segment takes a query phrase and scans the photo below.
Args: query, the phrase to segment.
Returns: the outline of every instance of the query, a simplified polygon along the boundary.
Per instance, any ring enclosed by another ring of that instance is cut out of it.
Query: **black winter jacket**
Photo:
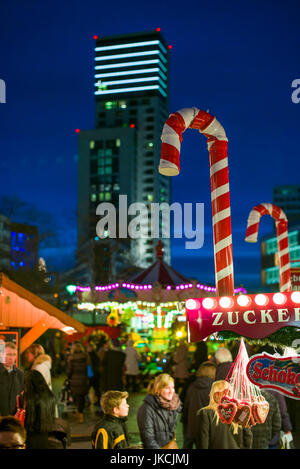
[[[80,395],[85,395],[88,391],[89,385],[88,387],[87,366],[87,355],[81,352],[75,353],[69,358],[68,363],[67,372],[67,376],[70,381],[71,392],[73,396]]]
[[[188,437],[193,440],[196,440],[196,435],[198,431],[198,426],[197,411],[209,404],[209,395],[213,381],[213,380],[208,377],[197,377],[195,381],[189,386],[184,402],[183,409],[183,415],[182,422],[188,425]]]
[[[217,365],[216,372],[215,381],[221,380],[225,380],[231,368],[233,363],[231,362],[224,362]]]
[[[174,435],[176,428],[178,416],[182,409],[182,404],[180,404],[179,408],[173,411],[165,409],[161,406],[158,399],[154,395],[150,394],[146,396],[142,405],[138,411],[137,421],[142,441],[145,449],[158,449],[170,442]]]
[[[252,445],[252,434],[250,429],[239,427],[238,433],[234,435],[230,425],[224,424],[220,421],[217,424],[217,420],[215,416],[215,410],[205,408],[200,410],[197,416],[199,428],[199,432],[196,436],[196,449],[251,449]]]
[[[5,365],[0,364],[0,415],[2,416],[15,415],[16,411],[16,396],[22,392],[24,388],[24,374],[22,370],[14,366],[11,372],[8,372],[4,366]]]
[[[125,448],[129,446],[129,440],[127,428],[126,423],[127,418],[118,418],[111,415],[104,415],[101,419],[96,425],[93,431],[91,436],[93,449],[117,449],[117,450]]]
[[[278,434],[278,440],[281,427],[281,417],[278,403],[275,397],[267,391],[263,390],[261,392],[269,404],[269,412],[267,418],[263,424],[258,424],[252,427],[251,428],[253,435],[253,449],[267,449],[273,438]]]

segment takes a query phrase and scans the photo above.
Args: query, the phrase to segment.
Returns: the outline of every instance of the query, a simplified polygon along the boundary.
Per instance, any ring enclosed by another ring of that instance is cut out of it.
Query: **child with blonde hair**
[[[129,447],[129,437],[126,422],[129,410],[129,406],[127,402],[128,393],[126,392],[111,390],[113,391],[108,391],[102,395],[100,402],[104,415],[96,425],[92,434],[92,449],[115,449],[119,450]]]
[[[196,445],[197,449],[250,449],[252,446],[252,433],[250,429],[242,427],[233,422],[229,425],[221,422],[217,411],[217,407],[229,386],[229,382],[222,380],[214,382],[211,387],[209,405],[199,410],[197,414],[199,432],[196,436]]]

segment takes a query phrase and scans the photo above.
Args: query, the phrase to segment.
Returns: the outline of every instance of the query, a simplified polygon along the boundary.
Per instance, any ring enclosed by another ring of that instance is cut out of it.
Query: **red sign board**
[[[292,290],[295,291],[300,291],[300,268],[291,268],[291,274]]]
[[[200,341],[217,332],[224,331],[231,331],[248,338],[262,338],[266,337],[280,329],[287,326],[292,326],[300,328],[300,292],[287,292],[283,293],[274,293],[243,295],[228,297],[214,297],[190,299],[186,301],[186,307],[189,342],[195,342]]]

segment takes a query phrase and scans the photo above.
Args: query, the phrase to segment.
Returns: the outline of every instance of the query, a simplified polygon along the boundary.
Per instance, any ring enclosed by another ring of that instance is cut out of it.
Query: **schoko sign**
[[[294,357],[276,357],[264,352],[265,353],[252,356],[248,362],[246,371],[249,379],[253,384],[265,389],[272,389],[294,399],[300,399],[300,356]]]

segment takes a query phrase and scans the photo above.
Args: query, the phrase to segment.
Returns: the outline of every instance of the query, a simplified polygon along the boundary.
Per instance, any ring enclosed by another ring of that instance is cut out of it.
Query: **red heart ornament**
[[[258,424],[259,423],[264,423],[267,417],[269,410],[269,404],[265,401],[266,402],[262,402],[256,403],[252,405],[252,409],[253,415]]]
[[[237,411],[237,407],[235,403],[220,403],[217,407],[217,411],[220,419],[222,423],[230,424],[232,421]]]

